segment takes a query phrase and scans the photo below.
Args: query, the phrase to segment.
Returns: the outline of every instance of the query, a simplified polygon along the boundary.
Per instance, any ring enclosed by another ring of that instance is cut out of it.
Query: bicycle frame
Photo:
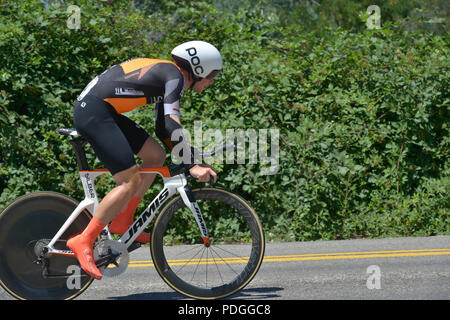
[[[184,173],[170,176],[168,167],[160,167],[156,168],[139,168],[140,174],[157,173],[162,176],[164,184],[163,190],[155,197],[147,207],[133,223],[119,240],[128,248],[154,218],[159,208],[172,196],[178,192],[181,196],[185,204],[192,212],[198,225],[205,246],[209,246],[210,243],[207,229],[200,209],[197,203],[190,194],[190,189],[187,183],[187,179]],[[105,169],[98,169],[96,170],[87,170],[79,171],[85,195],[85,199],[81,201],[47,246],[47,254],[56,254],[70,256],[74,256],[73,251],[55,249],[54,245],[79,215],[84,210],[88,210],[93,216],[99,204],[94,182],[97,177],[110,172]],[[113,239],[109,230],[107,225],[104,230],[106,231],[109,239]]]

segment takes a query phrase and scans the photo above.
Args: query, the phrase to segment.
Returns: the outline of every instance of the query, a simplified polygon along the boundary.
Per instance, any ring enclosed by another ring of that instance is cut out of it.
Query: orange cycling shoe
[[[134,219],[134,214],[142,198],[133,197],[130,201],[122,210],[118,215],[112,222],[109,227],[109,231],[115,234],[123,235],[132,224]],[[150,233],[142,232],[135,240],[141,243],[150,243]]]
[[[88,225],[84,231],[80,234],[70,238],[67,242],[67,247],[74,252],[76,257],[80,264],[82,269],[90,276],[98,280],[102,280],[102,275],[96,266],[93,256],[93,246],[96,239],[98,235],[103,229],[106,225],[99,220],[93,217]]]

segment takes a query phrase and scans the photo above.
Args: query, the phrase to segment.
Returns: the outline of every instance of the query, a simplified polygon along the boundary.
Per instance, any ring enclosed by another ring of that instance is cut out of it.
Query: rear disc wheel
[[[77,201],[65,195],[53,192],[36,192],[19,197],[6,207],[0,214],[0,285],[15,298],[23,300],[70,300],[82,293],[92,283],[93,278],[85,275],[75,257],[52,254],[47,254],[40,265],[37,261],[38,257],[44,248],[51,240],[78,205]],[[92,217],[88,211],[84,210],[64,233],[54,247],[61,250],[69,250],[66,246],[66,240],[73,235],[83,231]],[[43,263],[47,264],[47,278],[43,273]],[[57,275],[60,277],[51,277]]]

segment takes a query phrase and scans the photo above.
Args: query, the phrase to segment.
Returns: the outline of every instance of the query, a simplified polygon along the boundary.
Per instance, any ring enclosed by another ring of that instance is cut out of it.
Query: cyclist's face
[[[196,82],[193,88],[197,93],[201,93],[205,88],[213,84],[214,83],[214,79],[210,79],[204,78],[200,81]]]

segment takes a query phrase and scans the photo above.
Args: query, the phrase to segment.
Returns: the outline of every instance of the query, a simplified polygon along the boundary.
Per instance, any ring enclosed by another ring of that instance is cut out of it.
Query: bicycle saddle
[[[76,137],[81,136],[77,131],[76,129],[72,128],[58,128],[60,129],[56,129],[56,133],[57,132],[63,135],[67,136],[71,136]]]

